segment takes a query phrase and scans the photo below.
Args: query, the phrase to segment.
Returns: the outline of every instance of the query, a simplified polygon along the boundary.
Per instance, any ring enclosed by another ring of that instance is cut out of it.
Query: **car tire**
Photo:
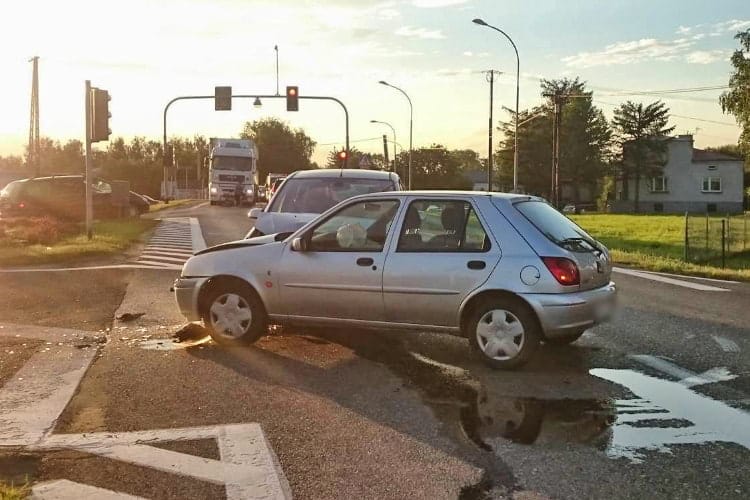
[[[465,334],[474,350],[484,362],[493,368],[507,370],[516,368],[526,363],[532,356],[541,341],[541,331],[536,317],[532,310],[520,299],[509,297],[486,299],[474,307],[465,326]]]
[[[552,345],[562,346],[570,344],[578,340],[584,333],[587,329],[582,329],[575,332],[561,336],[556,336],[548,338],[545,338],[544,342],[547,344]]]
[[[238,282],[233,281],[226,283],[219,283],[211,287],[207,292],[203,301],[202,319],[213,340],[220,344],[227,345],[245,345],[253,343],[267,333],[268,325],[267,315],[264,306],[255,292],[249,285]]]

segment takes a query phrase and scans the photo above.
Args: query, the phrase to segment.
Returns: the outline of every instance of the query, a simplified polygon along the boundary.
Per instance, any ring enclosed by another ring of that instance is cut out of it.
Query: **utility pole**
[[[560,136],[563,106],[568,96],[564,94],[558,89],[553,94],[544,94],[544,97],[551,98],[553,105],[553,130],[552,153],[551,185],[550,196],[552,203],[559,209],[561,196],[560,181],[559,149],[560,145]]]
[[[493,149],[492,145],[493,141],[493,107],[494,85],[494,70],[489,70],[490,95],[489,104],[488,150],[487,173],[488,192],[493,191],[492,186],[493,154]],[[516,116],[516,122],[519,120]]]
[[[33,170],[33,176],[37,178],[40,174],[40,136],[39,113],[38,75],[38,56],[34,56],[29,61],[33,64],[30,120],[28,150],[27,166]]]
[[[92,183],[91,160],[92,150],[91,152],[92,133],[91,84],[89,80],[85,80],[85,85],[85,177],[85,228],[88,240],[92,239],[92,221],[93,215],[92,198],[91,181]]]
[[[275,45],[274,48],[276,55],[276,96],[280,96],[279,89],[279,58],[278,45]]]
[[[388,148],[387,139],[387,135],[383,133],[383,138],[384,158],[384,163],[387,167],[390,165]]]

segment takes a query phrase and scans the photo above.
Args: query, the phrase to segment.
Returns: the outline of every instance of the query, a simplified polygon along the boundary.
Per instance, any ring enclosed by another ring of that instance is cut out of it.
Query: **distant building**
[[[668,161],[663,170],[663,174],[652,178],[641,178],[639,189],[639,211],[645,213],[669,213],[702,212],[737,213],[743,211],[743,160],[726,154],[693,148],[693,135],[680,135],[668,140]],[[635,179],[628,179],[627,190],[624,179],[617,179],[616,185],[615,201],[611,202],[611,212],[634,212]]]
[[[469,180],[472,186],[471,191],[488,191],[487,172],[486,170],[476,170],[474,171],[469,171],[464,173],[464,177]],[[495,192],[504,192],[503,188],[497,180],[493,178],[493,187]]]

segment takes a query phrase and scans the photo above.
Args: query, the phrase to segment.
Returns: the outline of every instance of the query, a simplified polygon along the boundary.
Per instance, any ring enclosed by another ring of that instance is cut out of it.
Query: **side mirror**
[[[308,243],[306,238],[302,237],[293,238],[291,247],[293,251],[302,252],[307,251],[308,247]]]
[[[253,219],[258,219],[260,215],[263,211],[261,208],[252,208],[248,213],[248,218]]]

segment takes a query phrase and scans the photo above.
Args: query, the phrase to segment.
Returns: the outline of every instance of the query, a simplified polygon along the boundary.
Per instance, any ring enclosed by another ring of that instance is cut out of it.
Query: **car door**
[[[379,321],[384,319],[382,292],[382,275],[385,258],[384,248],[392,232],[393,221],[399,208],[398,199],[376,199],[356,202],[344,206],[310,229],[302,237],[304,251],[295,251],[290,244],[285,248],[280,262],[279,279],[282,311],[287,316]]]
[[[383,276],[383,288],[386,319],[391,322],[456,327],[459,306],[467,295],[487,280],[500,258],[501,252],[470,199],[454,198],[426,199],[416,198],[410,200],[406,207],[398,238],[391,246]]]

